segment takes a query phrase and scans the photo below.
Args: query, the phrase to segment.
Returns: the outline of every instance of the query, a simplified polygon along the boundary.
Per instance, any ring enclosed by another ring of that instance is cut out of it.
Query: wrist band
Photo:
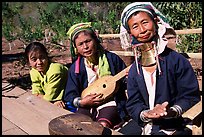
[[[144,122],[150,122],[151,120],[152,119],[146,118],[144,117],[143,113],[148,111],[150,110],[143,110],[140,114],[140,119]]]
[[[178,105],[173,105],[173,107],[177,110],[178,114],[178,116],[181,116],[182,114],[182,108]]]
[[[73,104],[75,107],[80,107],[80,105],[81,97],[76,97],[75,99],[74,97]]]
[[[181,107],[177,105],[172,105],[174,106],[170,107],[171,110],[175,112],[176,112],[176,116],[173,117],[176,118],[180,116],[181,116],[182,112],[182,108]]]
[[[175,117],[174,115],[173,118],[177,118],[178,117],[178,113],[176,109],[174,107],[170,107],[170,109],[176,113]]]

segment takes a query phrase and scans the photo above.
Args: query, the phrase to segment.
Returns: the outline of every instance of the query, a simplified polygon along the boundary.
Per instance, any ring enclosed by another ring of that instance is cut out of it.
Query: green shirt
[[[37,93],[45,95],[43,97],[43,98],[48,101],[53,101],[62,100],[66,84],[67,78],[67,74],[68,68],[65,66],[61,64],[57,63],[51,63],[49,66],[49,68],[46,73],[46,74],[42,76],[36,69],[32,68],[30,72],[30,75],[32,83],[32,94],[37,94]]]

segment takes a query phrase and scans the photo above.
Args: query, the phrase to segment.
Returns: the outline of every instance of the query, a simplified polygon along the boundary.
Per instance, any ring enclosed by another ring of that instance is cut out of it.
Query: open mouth
[[[91,51],[85,51],[84,54],[91,54],[93,52]]]

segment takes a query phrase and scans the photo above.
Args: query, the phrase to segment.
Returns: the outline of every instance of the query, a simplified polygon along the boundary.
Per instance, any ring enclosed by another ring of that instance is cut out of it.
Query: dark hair
[[[99,45],[101,42],[94,31],[91,29],[85,29],[87,30],[83,30],[76,34],[74,38],[73,39],[74,45],[76,48],[75,41],[75,40],[81,32],[84,32],[84,34],[88,34],[89,35],[95,40],[97,45]]]
[[[24,52],[25,58],[28,62],[29,58],[29,53],[32,51],[36,51],[37,50],[41,51],[46,54],[47,58],[48,57],[48,53],[47,50],[43,44],[39,42],[32,42],[29,44],[28,45],[25,49],[25,54]]]

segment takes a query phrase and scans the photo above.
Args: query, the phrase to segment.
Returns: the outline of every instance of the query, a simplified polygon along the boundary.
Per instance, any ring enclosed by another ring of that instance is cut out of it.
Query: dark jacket
[[[81,57],[80,62],[80,70],[79,74],[77,74],[75,73],[75,69],[76,61],[73,63],[68,71],[68,79],[66,88],[64,96],[64,100],[69,103],[70,101],[71,105],[75,97],[80,97],[83,90],[88,86],[87,73],[85,68],[84,59],[85,58]],[[126,111],[125,106],[127,98],[126,97],[125,91],[127,87],[126,84],[126,80],[127,79],[123,78],[118,82],[120,82],[119,87],[120,85],[118,92],[115,94],[114,99],[116,102],[118,109],[119,115],[120,113],[121,118],[123,118],[125,117],[127,112]],[[126,66],[122,59],[117,55],[108,51],[105,51],[110,68],[111,74],[114,76],[125,68],[126,68]]]
[[[158,73],[158,69],[157,67],[156,82],[155,100],[154,104],[161,104],[166,101],[169,101],[169,106],[178,105],[182,108],[183,112],[189,109],[198,102],[200,101],[199,91],[199,87],[198,82],[193,69],[189,61],[185,57],[178,53],[168,48],[166,48],[164,52],[159,55],[159,61],[161,68],[162,73],[160,76]],[[149,109],[149,101],[147,89],[144,78],[140,63],[139,66],[140,74],[137,73],[135,62],[134,62],[129,71],[128,77],[127,90],[128,92],[127,109],[129,113],[132,117],[141,127],[144,123],[140,120],[140,113],[141,111]],[[156,133],[160,128],[176,128],[176,126],[180,127],[184,124],[185,120],[181,117],[179,118],[165,119],[157,120],[152,124],[154,124],[153,129]]]

